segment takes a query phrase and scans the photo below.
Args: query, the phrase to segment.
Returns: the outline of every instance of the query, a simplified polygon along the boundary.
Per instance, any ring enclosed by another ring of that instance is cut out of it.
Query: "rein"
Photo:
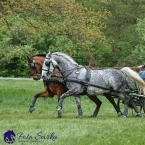
[[[126,93],[121,91],[110,89],[112,88],[108,89],[110,88],[106,88],[98,85],[95,85],[91,83],[89,83],[83,80],[77,79],[79,80],[74,79],[70,78],[72,79],[68,78],[68,79],[63,80],[67,82],[72,82],[79,83],[86,86],[91,86],[96,87],[102,89],[107,90],[111,92],[122,93]]]
[[[51,72],[51,74],[54,74],[62,72],[67,72],[73,70],[75,70],[83,68],[89,68],[93,70],[99,70],[103,68],[97,68],[89,66],[81,66],[83,67],[78,67],[66,70],[59,71]]]
[[[119,69],[124,68],[122,67],[105,67],[99,68],[88,66],[81,66],[83,67],[79,67],[71,69],[59,71],[51,72],[51,74],[54,74],[62,72],[69,72],[67,71],[75,70],[83,68],[90,68],[92,70],[99,70],[108,68]],[[135,69],[139,69],[136,67],[130,67],[128,68]]]
[[[90,66],[81,66],[83,67],[79,67],[71,69],[59,71],[51,72],[51,74],[57,74],[55,73],[65,72],[73,70],[75,70],[83,68],[90,68],[92,70],[99,70],[108,68],[108,67],[100,68],[98,68]],[[123,67],[109,67],[109,68],[120,69]],[[132,68],[137,69],[137,67],[129,67]]]

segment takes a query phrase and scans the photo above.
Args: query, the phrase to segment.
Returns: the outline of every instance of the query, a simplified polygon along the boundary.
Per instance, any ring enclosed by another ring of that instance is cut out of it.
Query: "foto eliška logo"
[[[13,130],[8,130],[3,134],[4,138],[4,142],[8,144],[12,144],[17,140],[19,142],[44,142],[50,140],[54,141],[58,139],[58,138],[55,133],[56,132],[53,132],[49,134],[47,133],[43,133],[45,132],[41,131],[32,135],[32,134],[20,132],[16,134]]]

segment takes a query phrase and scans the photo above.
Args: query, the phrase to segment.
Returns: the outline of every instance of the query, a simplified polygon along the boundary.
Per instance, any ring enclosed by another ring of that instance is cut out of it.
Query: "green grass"
[[[100,99],[103,103],[97,118],[88,118],[88,116],[92,114],[95,108],[95,104],[88,99],[86,95],[81,97],[82,103],[83,115],[83,119],[77,119],[77,108],[73,97],[69,97],[64,100],[63,110],[64,110],[63,118],[59,119],[54,119],[57,115],[57,108],[56,110],[57,102],[57,97],[50,99],[39,98],[36,103],[35,108],[36,109],[33,113],[29,113],[29,105],[34,95],[44,90],[43,85],[41,81],[24,81],[4,80],[0,80],[0,145],[4,145],[6,144],[3,140],[3,134],[8,130],[13,130],[16,135],[14,145],[31,145],[35,144],[52,145],[130,145],[141,145],[145,144],[145,118],[135,118],[135,113],[132,114],[131,110],[129,111],[129,115],[127,119],[118,118],[116,112],[112,106],[105,97],[99,96]],[[30,139],[26,142],[19,142],[19,137],[18,133],[23,132],[24,138],[20,138],[22,141],[27,140],[26,138],[30,137],[35,138],[41,130],[44,136],[52,134],[54,131],[54,135],[58,138],[54,141],[51,139],[45,139],[44,142],[34,142]]]

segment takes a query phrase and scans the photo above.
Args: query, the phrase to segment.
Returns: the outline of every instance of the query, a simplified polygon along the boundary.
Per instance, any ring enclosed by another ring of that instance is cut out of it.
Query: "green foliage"
[[[21,59],[17,57],[13,57],[9,62],[10,63],[0,63],[0,67],[1,69],[0,73],[0,77],[30,77],[31,75],[29,70],[28,67],[27,61],[25,59]]]
[[[112,15],[106,22],[107,24],[107,31],[105,31],[105,33],[110,42],[111,42],[112,50],[114,53],[113,61],[115,65],[122,66],[136,66],[139,61],[140,60],[136,57],[133,57],[135,50],[136,45],[140,43],[140,37],[139,39],[138,34],[136,31],[137,18],[141,18],[145,17],[145,2],[143,1],[139,1],[125,0],[127,1],[119,0],[113,0],[108,4],[103,6],[106,8],[106,9],[111,11]],[[134,55],[138,56],[140,55],[139,52]]]
[[[106,28],[104,24],[100,21],[103,19],[107,19],[110,13],[107,11],[95,11],[92,9],[88,9],[78,2],[74,1],[66,0],[62,1],[56,0],[57,1],[52,0],[36,1],[29,0],[31,1],[23,0],[19,1],[11,0],[7,0],[0,3],[1,8],[0,11],[0,25],[1,29],[0,37],[2,38],[0,50],[2,52],[0,56],[1,60],[3,63],[11,61],[16,57],[22,58],[26,56],[26,53],[32,55],[30,54],[44,53],[48,53],[48,51],[60,51],[68,54],[74,57],[77,62],[81,64],[87,64],[91,63],[90,56],[94,61],[96,58],[94,54],[93,55],[95,49],[92,47],[96,44],[109,48],[106,38],[102,32],[102,30]],[[3,68],[5,68],[6,64],[3,64]],[[98,62],[101,62],[100,57]],[[93,63],[95,64],[99,65],[101,64]],[[89,59],[89,62],[86,60]]]
[[[92,59],[92,61],[89,62],[91,62],[93,66],[104,67],[111,67],[112,65],[112,61],[113,57],[112,53],[113,55],[112,49],[109,47],[104,47],[103,45],[96,43],[95,42],[93,49],[94,47],[94,51],[90,54],[93,54],[93,57],[91,57]],[[95,58],[94,61],[93,58],[94,58]]]
[[[0,3],[0,40],[0,65],[2,69],[12,68],[7,64],[19,58],[20,61],[16,62],[21,64],[19,65],[24,67],[27,63],[25,60],[26,55],[34,55],[40,53],[47,53],[50,51],[60,51],[66,53],[74,58],[80,65],[91,65],[100,67],[123,66],[134,66],[144,62],[144,22],[143,18],[145,18],[145,2],[141,0],[97,0],[99,1],[91,0],[76,0],[72,1],[68,0],[61,1],[57,0],[45,0],[41,1],[37,0],[23,0],[19,1],[11,0],[7,0]],[[8,71],[2,70],[1,75],[6,76],[8,75],[13,76],[13,74],[7,74]],[[20,74],[24,77],[28,72]]]
[[[37,54],[36,53],[36,52],[41,53],[46,53],[46,54],[50,51],[51,51],[50,47],[51,45],[55,45],[55,41],[53,39],[51,35],[45,34],[41,34],[39,38],[32,40],[31,39],[32,43],[31,41],[32,48],[34,48],[33,55]]]
[[[101,31],[101,30],[105,28],[105,24],[101,23],[100,22],[101,18],[106,19],[108,14],[110,14],[106,11],[102,12],[97,11],[97,12],[87,9],[80,4],[73,1],[66,0],[62,2],[49,0],[49,3],[45,0],[43,2],[37,1],[33,1],[33,3],[29,2],[25,5],[25,0],[23,0],[20,2],[12,0],[11,1],[7,0],[7,2],[2,3],[3,8],[5,9],[6,13],[1,13],[2,18],[1,23],[6,26],[10,29],[7,29],[9,33],[16,37],[19,36],[19,39],[23,40],[23,38],[27,39],[27,43],[31,43],[31,39],[39,39],[42,33],[46,35],[50,34],[55,40],[55,37],[64,36],[73,41],[76,45],[82,49],[85,45],[86,49],[91,49],[92,44],[97,40],[98,42],[103,44],[106,45],[107,43],[105,37]],[[2,32],[6,30],[5,26],[3,30],[2,28]]]
[[[0,66],[1,70],[0,72],[0,76],[7,77],[26,77],[30,76],[30,73],[28,69],[28,65],[26,60],[26,56],[32,54],[33,50],[30,46],[26,45],[22,46],[18,46],[14,45],[11,44],[12,40],[13,39],[9,38],[5,35],[2,35],[4,36],[0,39],[3,41],[0,41],[0,52],[1,50],[0,57]]]
[[[136,30],[137,24],[137,18],[141,19],[145,17],[145,2],[141,0],[133,1],[135,0],[101,0],[97,1],[91,0],[80,0],[83,4],[84,5],[90,8],[94,8],[96,11],[104,9],[111,12],[111,16],[107,19],[106,19],[102,21],[106,24],[107,28],[104,32],[106,37],[110,43],[112,50],[112,57],[110,57],[110,64],[114,66],[132,66],[137,65],[138,62],[140,65],[140,58],[138,58],[140,55],[140,51],[136,51],[136,45],[140,44],[140,38]]]
[[[131,51],[127,51],[131,53],[129,54],[128,55],[124,60],[121,61],[120,59],[120,63],[124,64],[122,65],[139,66],[137,65],[144,64],[145,62],[145,56],[144,58],[145,54],[145,29],[144,31],[145,25],[145,19],[138,19],[137,24],[136,26],[135,24],[135,28],[134,33],[135,34],[137,35],[132,35],[129,36],[133,38],[131,39],[135,41],[133,42],[129,42],[129,41],[128,39],[128,44],[133,45],[131,50],[129,49],[127,49]],[[123,47],[126,48],[128,47]],[[133,44],[134,42],[134,46]]]

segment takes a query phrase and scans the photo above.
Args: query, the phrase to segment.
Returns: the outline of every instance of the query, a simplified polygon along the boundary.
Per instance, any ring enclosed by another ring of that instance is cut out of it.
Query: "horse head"
[[[56,71],[54,70],[56,69],[60,70],[60,67],[57,62],[53,57],[51,52],[49,52],[46,56],[46,57],[43,63],[42,70],[42,76],[43,80],[46,80],[50,78],[52,73],[52,72]]]
[[[61,75],[66,76],[68,76],[70,73],[70,71],[67,71],[67,70],[69,70],[73,68],[77,68],[78,66],[78,64],[69,56],[68,55],[61,52],[57,52],[51,53],[49,52],[46,56],[46,57],[43,64],[42,71],[42,77],[44,80],[49,79],[52,73],[52,71],[53,73],[55,69],[58,69],[61,73]],[[62,71],[65,70],[66,70],[66,71]]]
[[[41,78],[42,66],[43,63],[46,55],[44,54],[40,54],[33,56],[29,58],[27,55],[27,59],[30,70],[31,74],[32,75],[34,80],[39,80]]]

